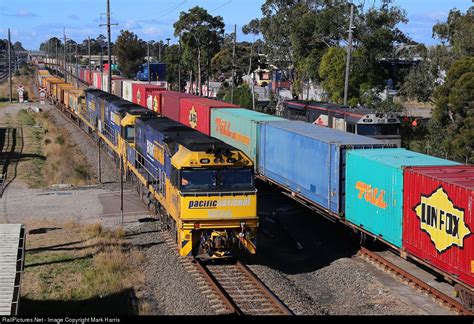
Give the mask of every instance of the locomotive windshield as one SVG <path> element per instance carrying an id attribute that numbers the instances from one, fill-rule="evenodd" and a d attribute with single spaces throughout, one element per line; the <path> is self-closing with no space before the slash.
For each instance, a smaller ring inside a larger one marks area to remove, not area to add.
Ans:
<path id="1" fill-rule="evenodd" d="M 399 135 L 399 124 L 358 124 L 357 127 L 357 134 L 365 136 L 388 135 Z"/>
<path id="2" fill-rule="evenodd" d="M 224 168 L 222 169 L 218 169 L 212 170 L 208 169 L 202 170 L 182 170 L 181 172 L 180 189 L 184 191 L 200 191 L 204 190 L 211 191 L 221 191 L 244 190 L 254 190 L 254 184 L 253 169 L 241 168 L 236 169 L 232 168 Z"/>

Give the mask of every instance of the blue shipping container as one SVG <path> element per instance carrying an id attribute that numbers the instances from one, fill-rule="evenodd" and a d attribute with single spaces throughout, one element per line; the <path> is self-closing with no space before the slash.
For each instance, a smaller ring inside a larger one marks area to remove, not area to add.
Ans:
<path id="1" fill-rule="evenodd" d="M 433 157 L 403 149 L 375 149 L 373 150 L 360 150 L 348 152 L 346 167 L 346 219 L 351 223 L 364 229 L 398 248 L 402 248 L 402 224 L 403 202 L 403 169 L 407 166 L 433 166 L 456 165 L 460 163 Z"/>
<path id="2" fill-rule="evenodd" d="M 344 178 L 345 154 L 347 150 L 369 148 L 381 148 L 387 146 L 384 141 L 380 141 L 372 138 L 357 135 L 298 121 L 282 121 L 278 122 L 270 122 L 261 124 L 260 144 L 258 148 L 258 172 L 268 178 L 284 186 L 334 214 L 340 215 L 344 210 Z"/>

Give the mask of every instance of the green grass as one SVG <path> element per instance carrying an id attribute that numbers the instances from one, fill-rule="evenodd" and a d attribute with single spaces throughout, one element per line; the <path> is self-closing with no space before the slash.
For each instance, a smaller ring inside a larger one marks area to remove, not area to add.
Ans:
<path id="1" fill-rule="evenodd" d="M 22 125 L 29 126 L 33 126 L 36 124 L 35 119 L 29 112 L 24 109 L 21 109 L 18 113 L 18 120 Z"/>

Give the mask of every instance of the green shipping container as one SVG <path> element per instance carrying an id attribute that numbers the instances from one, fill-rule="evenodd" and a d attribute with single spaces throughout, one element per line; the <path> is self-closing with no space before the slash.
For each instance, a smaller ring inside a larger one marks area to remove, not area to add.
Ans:
<path id="1" fill-rule="evenodd" d="M 259 125 L 263 122 L 278 121 L 286 121 L 288 120 L 275 116 L 261 113 L 251 110 L 243 108 L 228 108 L 224 109 L 211 109 L 211 136 L 219 139 L 243 151 L 254 163 L 254 167 L 258 166 L 257 147 L 259 140 L 260 129 Z"/>
<path id="2" fill-rule="evenodd" d="M 347 152 L 346 171 L 346 212 L 345 216 L 347 221 L 361 228 L 395 246 L 401 249 L 402 245 L 403 190 L 403 173 L 404 167 L 413 166 L 437 166 L 458 165 L 459 163 L 422 154 L 403 149 L 373 149 L 369 150 L 355 150 Z"/>

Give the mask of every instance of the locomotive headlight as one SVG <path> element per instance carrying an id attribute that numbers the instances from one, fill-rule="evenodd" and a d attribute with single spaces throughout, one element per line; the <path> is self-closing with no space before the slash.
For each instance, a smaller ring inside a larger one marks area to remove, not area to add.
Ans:
<path id="1" fill-rule="evenodd" d="M 235 163 L 236 161 L 236 159 L 234 158 L 228 158 L 227 161 L 229 163 Z"/>

